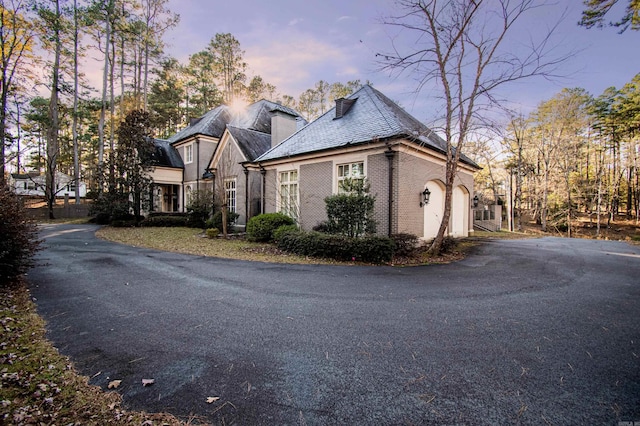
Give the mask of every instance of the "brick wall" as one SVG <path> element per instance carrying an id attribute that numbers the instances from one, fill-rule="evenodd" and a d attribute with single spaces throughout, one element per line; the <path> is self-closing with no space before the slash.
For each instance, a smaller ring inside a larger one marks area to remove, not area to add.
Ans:
<path id="1" fill-rule="evenodd" d="M 445 165 L 432 162 L 401 152 L 397 159 L 397 167 L 398 177 L 396 181 L 398 201 L 398 221 L 397 232 L 414 234 L 420 236 L 424 236 L 424 211 L 420 204 L 420 194 L 429 180 L 441 180 L 444 184 L 445 176 Z M 460 169 L 453 186 L 464 185 L 471 193 L 473 190 L 473 175 Z M 472 228 L 472 222 L 468 226 Z"/>
<path id="2" fill-rule="evenodd" d="M 300 165 L 299 176 L 300 216 L 299 222 L 303 230 L 310 230 L 316 225 L 327 220 L 325 198 L 332 194 L 332 188 L 333 184 L 332 179 L 333 176 L 332 161 L 304 165 Z"/>
<path id="3" fill-rule="evenodd" d="M 370 194 L 376 197 L 374 209 L 374 216 L 377 226 L 376 230 L 378 235 L 389 235 L 388 213 L 389 205 L 389 198 L 388 173 L 389 161 L 384 154 L 376 154 L 374 155 L 369 155 L 367 159 L 367 169 L 366 171 L 367 179 L 370 185 Z M 393 228 L 390 232 L 394 233 Z"/>
<path id="4" fill-rule="evenodd" d="M 272 213 L 276 212 L 277 184 L 277 175 L 276 170 L 267 170 L 265 177 L 265 213 Z"/>

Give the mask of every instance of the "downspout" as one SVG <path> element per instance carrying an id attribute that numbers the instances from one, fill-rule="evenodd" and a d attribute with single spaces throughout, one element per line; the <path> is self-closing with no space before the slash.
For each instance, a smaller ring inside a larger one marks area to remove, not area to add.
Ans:
<path id="1" fill-rule="evenodd" d="M 200 182 L 200 151 L 199 147 L 200 143 L 199 138 L 196 137 L 196 151 L 197 149 L 196 158 L 197 156 L 196 163 L 196 190 L 200 191 L 200 186 L 199 188 Z"/>
<path id="2" fill-rule="evenodd" d="M 248 177 L 249 175 L 249 171 L 245 165 L 242 165 L 243 169 L 244 169 L 245 179 L 245 227 L 249 220 L 250 209 L 249 202 L 249 181 Z"/>
<path id="3" fill-rule="evenodd" d="M 181 201 L 181 204 L 178 209 L 178 211 L 185 212 L 186 212 L 185 205 L 185 169 L 183 166 L 182 173 L 182 183 L 180 187 L 180 195 L 181 200 L 178 198 L 178 194 L 176 194 L 177 201 Z M 173 199 L 170 201 L 171 205 L 171 209 L 173 212 Z M 171 194 L 172 199 L 173 198 L 173 194 Z"/>
<path id="4" fill-rule="evenodd" d="M 265 197 L 266 175 L 266 171 L 261 165 L 260 168 L 260 172 L 262 176 L 261 193 L 261 213 L 264 214 L 265 212 Z"/>
<path id="5" fill-rule="evenodd" d="M 393 187 L 394 183 L 393 178 L 393 174 L 394 170 L 393 165 L 393 161 L 395 156 L 395 152 L 389 147 L 387 151 L 385 151 L 385 155 L 388 160 L 388 236 L 392 236 L 393 202 Z"/>

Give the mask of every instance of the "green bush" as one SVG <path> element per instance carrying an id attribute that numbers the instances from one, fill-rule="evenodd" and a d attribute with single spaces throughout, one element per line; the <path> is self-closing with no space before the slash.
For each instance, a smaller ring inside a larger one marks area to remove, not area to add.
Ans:
<path id="1" fill-rule="evenodd" d="M 373 263 L 381 263 L 390 261 L 393 256 L 395 246 L 393 240 L 387 237 L 379 237 L 373 236 L 361 238 L 352 238 L 339 235 L 326 234 L 315 232 L 300 232 L 285 232 L 277 242 L 278 248 L 293 253 L 306 256 L 329 258 L 344 261 L 359 261 Z"/>
<path id="2" fill-rule="evenodd" d="M 103 225 L 109 224 L 114 221 L 129 220 L 136 218 L 130 212 L 130 204 L 127 195 L 115 192 L 102 192 L 91 206 L 89 212 L 92 217 L 91 222 Z"/>
<path id="3" fill-rule="evenodd" d="M 222 211 L 219 210 L 214 214 L 212 218 L 207 220 L 205 224 L 206 228 L 216 228 L 220 230 L 223 229 L 222 222 Z M 227 210 L 227 229 L 231 229 L 231 227 L 235 222 L 239 216 L 239 214 L 231 211 Z"/>
<path id="4" fill-rule="evenodd" d="M 252 217 L 247 224 L 246 230 L 249 241 L 266 242 L 273 240 L 273 231 L 274 231 L 281 226 L 286 225 L 294 225 L 295 221 L 291 218 L 281 213 L 266 213 Z"/>
<path id="5" fill-rule="evenodd" d="M 186 207 L 188 219 L 187 226 L 195 228 L 205 228 L 207 220 L 211 214 L 213 205 L 212 195 L 213 195 L 211 190 L 206 189 L 202 190 L 197 190 L 192 192 L 191 195 L 190 200 Z"/>
<path id="6" fill-rule="evenodd" d="M 375 233 L 376 229 L 376 223 L 373 217 L 374 211 L 375 197 L 369 194 L 369 186 L 364 180 L 358 179 L 346 179 L 341 182 L 341 186 L 346 192 L 329 196 L 325 198 L 326 209 L 328 218 L 327 223 L 327 228 L 330 233 L 340 234 L 349 237 L 359 237 L 366 234 L 370 235 Z"/>
<path id="7" fill-rule="evenodd" d="M 291 233 L 295 233 L 299 232 L 298 226 L 296 225 L 282 225 L 272 232 L 272 237 L 275 242 L 279 241 L 285 234 Z"/>
<path id="8" fill-rule="evenodd" d="M 33 263 L 32 259 L 39 248 L 40 243 L 35 223 L 30 221 L 19 197 L 15 195 L 7 185 L 0 187 L 0 285 L 5 286 L 9 284 L 18 276 L 25 273 Z"/>
<path id="9" fill-rule="evenodd" d="M 218 229 L 219 228 L 208 228 L 205 233 L 206 233 L 206 235 L 209 239 L 213 239 L 217 237 L 218 236 L 220 232 Z"/>
<path id="10" fill-rule="evenodd" d="M 402 256 L 407 256 L 411 254 L 417 248 L 419 240 L 417 236 L 412 234 L 406 233 L 391 234 L 391 238 L 394 242 L 395 246 L 395 255 Z"/>
<path id="11" fill-rule="evenodd" d="M 120 228 L 132 227 L 136 227 L 139 223 L 134 219 L 116 219 L 111 221 L 110 226 Z"/>
<path id="12" fill-rule="evenodd" d="M 145 218 L 145 220 L 141 222 L 141 226 L 148 227 L 186 227 L 187 225 L 188 217 L 185 215 L 156 215 Z"/>

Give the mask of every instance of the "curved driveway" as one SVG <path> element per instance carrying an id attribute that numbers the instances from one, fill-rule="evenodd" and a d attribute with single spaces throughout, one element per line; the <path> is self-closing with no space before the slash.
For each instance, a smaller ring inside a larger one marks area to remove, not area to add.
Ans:
<path id="1" fill-rule="evenodd" d="M 640 421 L 640 248 L 623 243 L 552 238 L 486 242 L 463 261 L 448 265 L 403 268 L 347 266 L 298 266 L 213 259 L 124 246 L 95 239 L 96 227 L 85 225 L 45 225 L 42 230 L 47 246 L 29 277 L 40 314 L 47 320 L 50 340 L 94 383 L 105 388 L 110 380 L 123 380 L 118 390 L 129 408 L 200 416 L 215 424 L 269 425 L 358 424 L 488 424 L 616 424 L 620 421 Z M 154 385 L 142 387 L 141 379 L 154 378 Z M 221 398 L 208 404 L 207 397 Z"/>

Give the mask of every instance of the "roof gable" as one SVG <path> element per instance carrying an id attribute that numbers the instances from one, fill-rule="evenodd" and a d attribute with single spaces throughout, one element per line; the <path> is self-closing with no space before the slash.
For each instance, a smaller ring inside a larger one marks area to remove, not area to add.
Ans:
<path id="1" fill-rule="evenodd" d="M 231 113 L 229 107 L 222 105 L 208 112 L 199 118 L 195 120 L 191 124 L 167 139 L 171 143 L 176 143 L 199 134 L 219 138 L 222 136 L 227 124 L 231 121 Z"/>
<path id="2" fill-rule="evenodd" d="M 243 155 L 247 161 L 253 161 L 268 150 L 271 146 L 271 134 L 260 132 L 253 130 L 243 129 L 231 126 L 227 126 L 227 129 L 237 144 Z"/>

